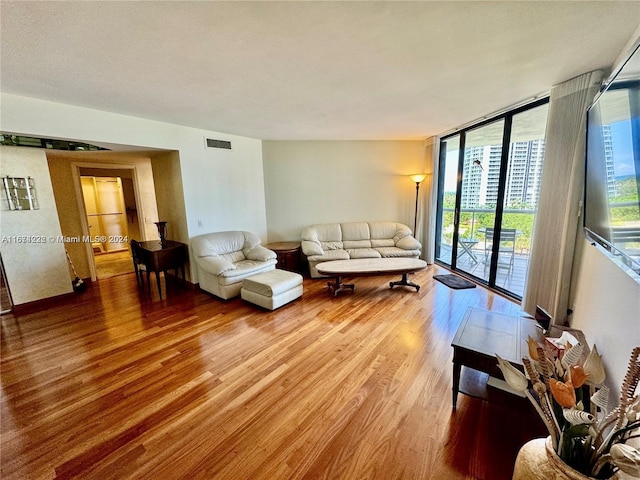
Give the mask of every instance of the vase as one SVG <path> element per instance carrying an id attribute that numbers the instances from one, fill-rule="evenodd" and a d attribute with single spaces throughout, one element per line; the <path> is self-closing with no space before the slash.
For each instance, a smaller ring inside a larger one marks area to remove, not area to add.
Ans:
<path id="1" fill-rule="evenodd" d="M 157 227 L 160 239 L 161 246 L 166 246 L 166 228 L 167 222 L 165 221 L 157 221 L 159 222 L 155 222 L 155 223 Z"/>
<path id="2" fill-rule="evenodd" d="M 531 440 L 522 446 L 518 454 L 516 460 L 512 480 L 594 480 L 594 477 L 588 476 L 579 472 L 568 465 L 560 458 L 554 450 L 550 437 Z M 615 475 L 610 479 L 617 479 Z"/>

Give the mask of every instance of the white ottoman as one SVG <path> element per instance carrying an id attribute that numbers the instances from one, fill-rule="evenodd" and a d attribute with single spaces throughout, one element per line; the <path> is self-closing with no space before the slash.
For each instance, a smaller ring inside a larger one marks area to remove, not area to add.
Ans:
<path id="1" fill-rule="evenodd" d="M 293 272 L 276 269 L 242 279 L 241 298 L 249 302 L 270 310 L 273 310 L 300 297 L 303 292 L 303 276 Z"/>

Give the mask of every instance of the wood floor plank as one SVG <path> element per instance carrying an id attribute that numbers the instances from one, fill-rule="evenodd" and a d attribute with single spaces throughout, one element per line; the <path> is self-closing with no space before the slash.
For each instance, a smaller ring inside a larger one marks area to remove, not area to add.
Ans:
<path id="1" fill-rule="evenodd" d="M 81 294 L 65 299 L 44 311 L 2 316 L 0 363 L 0 476 L 4 479 L 214 479 L 218 480 L 361 479 L 509 479 L 518 448 L 529 439 L 545 434 L 534 413 L 509 400 L 486 402 L 460 395 L 457 411 L 451 409 L 452 349 L 450 345 L 465 310 L 471 306 L 517 315 L 519 306 L 480 287 L 467 290 L 452 290 L 432 278 L 446 270 L 433 266 L 411 277 L 422 289 L 387 288 L 392 277 L 357 277 L 355 292 L 332 297 L 324 280 L 305 279 L 303 297 L 271 313 L 236 298 L 225 302 L 200 291 L 190 291 L 171 284 L 164 299 L 138 291 L 133 273 L 102 280 Z"/>

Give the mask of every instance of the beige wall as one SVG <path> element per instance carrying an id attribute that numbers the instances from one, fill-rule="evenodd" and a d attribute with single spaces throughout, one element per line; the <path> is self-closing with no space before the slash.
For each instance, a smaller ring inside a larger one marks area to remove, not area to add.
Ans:
<path id="1" fill-rule="evenodd" d="M 389 220 L 404 223 L 413 229 L 415 200 L 415 184 L 406 175 L 425 171 L 425 149 L 423 141 L 263 141 L 263 155 L 268 235 L 268 241 L 299 240 L 302 229 L 310 224 L 355 221 Z"/>
<path id="2" fill-rule="evenodd" d="M 167 221 L 167 238 L 189 244 L 189 236 L 187 228 L 187 220 L 184 199 L 184 195 L 181 171 L 180 168 L 180 158 L 178 152 L 173 151 L 164 153 L 154 156 L 152 161 L 153 169 L 153 174 L 159 218 L 164 221 Z M 187 267 L 187 275 L 190 279 L 189 270 Z"/>
<path id="3" fill-rule="evenodd" d="M 0 246 L 8 283 L 10 288 L 14 304 L 18 305 L 71 292 L 71 279 L 63 243 L 60 238 L 62 233 L 58 219 L 58 214 L 47 163 L 45 151 L 40 149 L 0 146 L 0 176 L 26 177 L 31 176 L 35 181 L 36 194 L 40 208 L 36 210 L 10 211 L 4 187 L 2 191 L 0 229 L 2 240 Z M 27 238 L 18 243 L 18 237 Z"/>
<path id="4" fill-rule="evenodd" d="M 140 221 L 142 240 L 158 239 L 157 227 L 152 223 L 158 220 L 158 213 L 156 203 L 151 160 L 147 157 L 125 156 L 119 157 L 111 152 L 91 152 L 87 154 L 75 152 L 47 152 L 48 161 L 56 204 L 58 209 L 61 229 L 64 235 L 72 237 L 83 235 L 82 220 L 84 213 L 80 208 L 79 198 L 80 192 L 76 187 L 72 173 L 73 169 L 78 165 L 84 168 L 100 168 L 100 171 L 107 173 L 112 170 L 116 172 L 126 167 L 135 171 L 134 177 L 137 178 L 139 198 L 138 213 Z M 66 246 L 78 274 L 82 278 L 91 278 L 90 259 L 90 251 L 85 243 L 71 243 Z"/>

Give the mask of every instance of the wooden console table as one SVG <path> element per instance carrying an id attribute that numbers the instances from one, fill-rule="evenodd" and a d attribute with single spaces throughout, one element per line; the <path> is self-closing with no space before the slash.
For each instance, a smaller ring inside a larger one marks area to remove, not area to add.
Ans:
<path id="1" fill-rule="evenodd" d="M 165 289 L 166 287 L 166 275 L 168 270 L 174 270 L 177 275 L 179 269 L 183 280 L 185 280 L 185 264 L 188 258 L 187 245 L 183 243 L 167 239 L 163 247 L 158 240 L 150 241 L 140 242 L 142 258 L 148 272 L 154 272 L 155 274 L 160 298 L 162 298 L 162 292 L 160 278 L 160 272 L 165 272 Z M 151 288 L 149 281 L 149 289 Z"/>
<path id="2" fill-rule="evenodd" d="M 502 374 L 497 365 L 496 353 L 524 372 L 522 358 L 528 354 L 527 338 L 531 336 L 543 345 L 545 336 L 536 321 L 530 318 L 515 316 L 469 307 L 466 311 L 452 343 L 453 351 L 453 408 L 456 407 L 458 392 L 476 396 L 471 393 L 460 390 L 461 370 L 462 366 L 487 374 L 498 379 L 503 379 Z M 584 356 L 589 352 L 584 335 L 581 331 L 562 327 L 552 326 L 546 336 L 551 337 L 560 337 L 563 331 L 567 331 L 577 338 L 585 347 Z"/>

